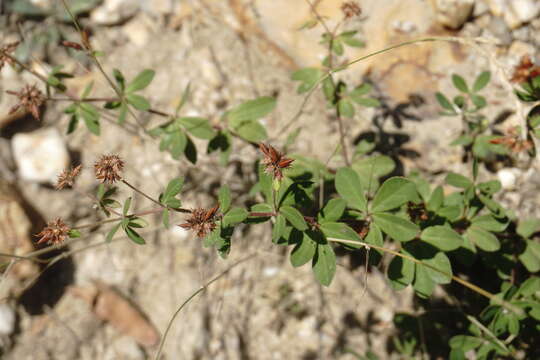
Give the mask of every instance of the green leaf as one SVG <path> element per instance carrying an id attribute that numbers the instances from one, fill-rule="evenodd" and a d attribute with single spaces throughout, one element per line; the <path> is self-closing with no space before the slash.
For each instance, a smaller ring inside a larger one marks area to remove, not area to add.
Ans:
<path id="1" fill-rule="evenodd" d="M 456 232 L 452 229 L 448 227 L 439 225 L 437 226 L 432 226 L 427 228 L 422 231 L 420 238 L 424 241 L 444 251 L 450 251 L 454 250 L 458 248 L 463 244 L 463 240 L 461 236 Z"/>
<path id="2" fill-rule="evenodd" d="M 131 83 L 127 85 L 126 92 L 129 93 L 133 93 L 133 92 L 141 90 L 145 88 L 150 84 L 154 77 L 155 73 L 155 71 L 149 69 L 145 69 L 136 76 Z"/>
<path id="3" fill-rule="evenodd" d="M 444 197 L 443 188 L 439 186 L 435 188 L 435 189 L 432 193 L 426 205 L 426 207 L 429 211 L 433 211 L 435 212 L 440 209 L 444 201 Z"/>
<path id="4" fill-rule="evenodd" d="M 131 217 L 128 224 L 129 227 L 139 228 L 143 228 L 148 226 L 149 225 L 147 221 L 145 219 L 137 217 Z"/>
<path id="5" fill-rule="evenodd" d="M 372 98 L 353 98 L 354 101 L 359 105 L 367 107 L 380 107 L 381 105 L 379 101 L 379 100 Z"/>
<path id="6" fill-rule="evenodd" d="M 165 227 L 165 228 L 169 228 L 170 225 L 169 220 L 170 216 L 170 212 L 169 209 L 164 209 L 162 213 L 162 222 Z"/>
<path id="7" fill-rule="evenodd" d="M 355 102 L 356 100 L 354 99 L 360 98 L 368 93 L 372 90 L 372 86 L 371 85 L 367 83 L 364 83 L 362 84 L 349 93 L 349 97 L 351 97 Z"/>
<path id="8" fill-rule="evenodd" d="M 133 105 L 136 108 L 140 110 L 145 111 L 150 109 L 150 104 L 147 99 L 142 96 L 135 94 L 131 93 L 126 95 L 126 98 L 129 104 Z"/>
<path id="9" fill-rule="evenodd" d="M 295 246 L 290 255 L 290 262 L 293 267 L 298 267 L 303 265 L 312 260 L 316 253 L 317 247 L 317 241 L 311 237 L 314 237 L 314 233 L 309 231 L 304 233 L 299 243 Z"/>
<path id="10" fill-rule="evenodd" d="M 106 237 L 106 241 L 107 243 L 111 242 L 115 234 L 118 230 L 122 224 L 120 221 L 119 223 L 114 226 L 107 234 Z"/>
<path id="11" fill-rule="evenodd" d="M 483 229 L 473 225 L 467 229 L 466 234 L 467 238 L 471 241 L 477 246 L 481 249 L 488 252 L 492 252 L 496 251 L 500 249 L 500 243 L 496 236 L 489 232 Z"/>
<path id="12" fill-rule="evenodd" d="M 130 197 L 128 197 L 125 202 L 123 208 L 123 215 L 126 216 L 129 210 L 131 204 L 132 198 Z"/>
<path id="13" fill-rule="evenodd" d="M 482 216 L 477 216 L 471 220 L 471 223 L 478 227 L 488 231 L 497 232 L 501 232 L 505 230 L 508 225 L 508 221 L 504 222 L 499 221 L 490 215 L 480 215 Z"/>
<path id="14" fill-rule="evenodd" d="M 319 215 L 319 221 L 325 221 L 329 222 L 336 221 L 342 216 L 345 210 L 347 204 L 346 201 L 340 198 L 336 198 L 328 201 L 328 202 L 320 212 Z"/>
<path id="15" fill-rule="evenodd" d="M 436 94 L 436 98 L 440 105 L 445 109 L 455 114 L 456 112 L 453 105 L 451 103 L 442 93 L 438 92 Z"/>
<path id="16" fill-rule="evenodd" d="M 477 77 L 474 83 L 472 91 L 477 92 L 483 89 L 489 82 L 491 77 L 491 73 L 488 71 L 484 71 Z"/>
<path id="17" fill-rule="evenodd" d="M 86 103 L 80 103 L 79 108 L 80 113 L 89 131 L 94 134 L 100 136 L 100 127 L 99 118 L 100 116 L 98 110 L 93 105 Z"/>
<path id="18" fill-rule="evenodd" d="M 239 223 L 240 223 L 245 220 L 248 216 L 248 214 L 246 210 L 242 208 L 235 207 L 230 210 L 227 213 L 223 218 L 221 223 L 225 226 L 233 225 Z"/>
<path id="19" fill-rule="evenodd" d="M 117 69 L 113 69 L 113 77 L 114 77 L 117 84 L 122 92 L 124 91 L 125 87 L 125 79 L 122 73 Z"/>
<path id="20" fill-rule="evenodd" d="M 338 103 L 338 110 L 340 115 L 346 117 L 353 117 L 355 113 L 354 107 L 352 103 L 349 100 L 345 99 L 341 99 Z"/>
<path id="21" fill-rule="evenodd" d="M 413 284 L 413 287 L 417 295 L 422 298 L 428 298 L 432 293 L 435 287 L 435 283 L 429 275 L 427 268 L 419 264 L 415 264 L 415 276 Z"/>
<path id="22" fill-rule="evenodd" d="M 335 185 L 338 192 L 347 202 L 350 207 L 363 211 L 366 211 L 367 202 L 365 197 L 363 188 L 360 182 L 359 176 L 355 171 L 350 168 L 345 167 L 339 169 L 336 174 L 335 181 Z"/>
<path id="23" fill-rule="evenodd" d="M 139 235 L 136 231 L 129 227 L 125 228 L 125 230 L 128 237 L 135 243 L 140 245 L 144 245 L 145 243 L 145 242 L 144 238 Z"/>
<path id="24" fill-rule="evenodd" d="M 176 119 L 178 122 L 185 127 L 187 131 L 197 138 L 208 140 L 212 139 L 215 135 L 215 131 L 210 124 L 208 119 L 196 117 L 184 117 Z"/>
<path id="25" fill-rule="evenodd" d="M 540 271 L 540 243 L 534 240 L 530 240 L 526 239 L 526 246 L 524 252 L 519 255 L 519 259 L 527 269 L 528 271 L 532 273 Z"/>
<path id="26" fill-rule="evenodd" d="M 321 230 L 327 238 L 334 238 L 361 242 L 362 240 L 359 235 L 351 228 L 347 225 L 343 223 L 333 222 L 326 222 L 320 225 Z M 355 248 L 360 248 L 363 246 L 360 244 L 342 243 L 342 245 Z"/>
<path id="27" fill-rule="evenodd" d="M 459 335 L 451 338 L 449 342 L 450 347 L 454 349 L 460 349 L 466 352 L 474 349 L 478 347 L 486 341 L 482 338 L 476 337 L 463 335 Z"/>
<path id="28" fill-rule="evenodd" d="M 470 96 L 473 103 L 476 107 L 478 109 L 484 108 L 487 104 L 487 102 L 485 98 L 483 96 L 474 94 Z"/>
<path id="29" fill-rule="evenodd" d="M 272 229 L 272 241 L 277 244 L 280 238 L 284 235 L 286 227 L 286 219 L 280 214 L 278 214 L 275 219 L 275 222 Z"/>
<path id="30" fill-rule="evenodd" d="M 374 245 L 382 247 L 384 243 L 382 233 L 380 229 L 376 224 L 372 223 L 371 222 L 369 231 L 367 235 L 364 239 L 364 242 Z"/>
<path id="31" fill-rule="evenodd" d="M 518 224 L 516 232 L 524 238 L 528 238 L 535 233 L 539 231 L 540 231 L 540 219 L 536 219 L 532 218 L 530 219 L 520 220 Z"/>
<path id="32" fill-rule="evenodd" d="M 452 269 L 450 261 L 446 255 L 442 252 L 437 252 L 433 257 L 429 258 L 422 258 L 421 260 L 425 263 L 445 273 L 444 274 L 429 267 L 417 263 L 417 267 L 423 267 L 426 271 L 431 280 L 439 284 L 449 284 L 452 280 Z"/>
<path id="33" fill-rule="evenodd" d="M 280 212 L 291 224 L 293 226 L 297 229 L 301 231 L 304 231 L 308 229 L 307 223 L 305 222 L 304 218 L 300 212 L 296 209 L 291 206 L 287 205 L 280 208 Z"/>
<path id="34" fill-rule="evenodd" d="M 382 184 L 374 198 L 373 203 L 371 208 L 373 212 L 381 212 L 397 208 L 405 203 L 414 199 L 417 194 L 416 189 L 416 185 L 408 179 L 401 177 L 394 177 L 387 180 Z"/>
<path id="35" fill-rule="evenodd" d="M 261 97 L 256 99 L 245 102 L 231 110 L 227 115 L 230 127 L 237 128 L 245 122 L 249 122 L 262 118 L 268 114 L 273 111 L 276 105 L 276 99 L 272 97 Z"/>
<path id="36" fill-rule="evenodd" d="M 469 135 L 462 135 L 460 136 L 450 143 L 451 146 L 467 146 L 473 143 L 474 139 L 474 137 Z"/>
<path id="37" fill-rule="evenodd" d="M 380 227 L 382 231 L 389 235 L 392 239 L 403 242 L 411 240 L 416 237 L 419 231 L 418 226 L 408 220 L 402 218 L 391 214 L 385 213 L 373 213 L 373 219 L 376 225 Z"/>
<path id="38" fill-rule="evenodd" d="M 502 189 L 502 186 L 499 180 L 491 180 L 493 181 L 489 181 L 478 184 L 477 187 L 480 191 L 487 195 L 492 195 L 498 192 Z"/>
<path id="39" fill-rule="evenodd" d="M 258 143 L 266 140 L 268 136 L 265 128 L 257 121 L 253 121 L 251 122 L 246 122 L 235 129 L 239 136 L 246 140 L 254 143 Z"/>
<path id="40" fill-rule="evenodd" d="M 70 231 L 69 229 L 68 236 L 71 238 L 80 238 L 81 236 L 81 232 L 79 230 L 75 229 L 71 229 Z"/>
<path id="41" fill-rule="evenodd" d="M 298 94 L 304 93 L 312 89 L 316 85 L 319 80 L 324 74 L 320 69 L 316 68 L 304 68 L 294 72 L 291 77 L 292 80 L 300 81 L 302 82 L 299 86 L 297 90 Z"/>
<path id="42" fill-rule="evenodd" d="M 452 76 L 452 81 L 455 87 L 460 91 L 466 93 L 470 92 L 469 91 L 468 87 L 465 81 L 460 75 L 454 74 Z"/>
<path id="43" fill-rule="evenodd" d="M 344 51 L 343 43 L 342 42 L 340 38 L 335 38 L 333 42 L 332 43 L 332 50 L 335 54 L 339 56 L 343 55 Z"/>
<path id="44" fill-rule="evenodd" d="M 184 183 L 184 180 L 181 178 L 173 178 L 168 184 L 163 194 L 163 199 L 165 203 L 168 199 L 169 199 L 174 197 L 180 193 Z"/>
<path id="45" fill-rule="evenodd" d="M 327 244 L 318 244 L 316 253 L 313 259 L 313 270 L 315 277 L 319 282 L 321 284 L 325 286 L 329 286 L 334 276 L 336 269 L 336 259 L 335 254 L 331 245 Z"/>
<path id="46" fill-rule="evenodd" d="M 229 210 L 231 203 L 231 193 L 229 188 L 227 185 L 223 185 L 220 189 L 218 195 L 218 199 L 220 206 L 221 212 L 225 213 Z"/>
<path id="47" fill-rule="evenodd" d="M 121 104 L 119 113 L 118 122 L 120 125 L 124 124 L 126 119 L 128 108 L 128 107 L 127 103 L 123 101 Z"/>
<path id="48" fill-rule="evenodd" d="M 383 155 L 375 155 L 355 161 L 352 165 L 352 167 L 357 173 L 364 189 L 371 193 L 375 191 L 379 185 L 378 179 L 383 176 L 390 174 L 395 168 L 395 162 L 390 157 Z"/>
<path id="49" fill-rule="evenodd" d="M 411 260 L 405 259 L 401 257 L 395 256 L 390 263 L 388 269 L 387 275 L 391 285 L 395 290 L 400 290 L 406 287 L 411 284 L 414 278 L 415 270 L 415 264 Z"/>
<path id="50" fill-rule="evenodd" d="M 466 177 L 462 175 L 450 172 L 447 176 L 445 180 L 447 184 L 454 186 L 454 187 L 466 189 L 473 185 L 472 181 Z"/>

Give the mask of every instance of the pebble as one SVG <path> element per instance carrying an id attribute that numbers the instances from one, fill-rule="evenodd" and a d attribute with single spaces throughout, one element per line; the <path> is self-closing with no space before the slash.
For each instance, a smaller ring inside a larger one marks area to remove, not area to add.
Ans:
<path id="1" fill-rule="evenodd" d="M 458 29 L 463 25 L 472 13 L 474 4 L 474 0 L 431 0 L 431 2 L 436 14 L 436 20 L 440 24 L 453 29 Z"/>
<path id="2" fill-rule="evenodd" d="M 0 335 L 10 335 L 14 332 L 15 328 L 15 324 L 16 316 L 14 311 L 9 305 L 4 303 L 5 304 L 0 304 Z"/>
<path id="3" fill-rule="evenodd" d="M 488 0 L 488 5 L 492 14 L 503 18 L 506 23 L 511 29 L 515 29 L 537 17 L 540 12 L 540 2 L 533 0 Z"/>
<path id="4" fill-rule="evenodd" d="M 140 1 L 134 0 L 105 0 L 102 5 L 91 12 L 90 18 L 95 24 L 104 25 L 117 25 L 134 16 L 139 9 Z"/>
<path id="5" fill-rule="evenodd" d="M 498 178 L 501 184 L 503 189 L 505 189 L 510 190 L 515 188 L 517 180 L 517 169 L 504 168 L 504 169 L 499 170 L 497 173 Z"/>
<path id="6" fill-rule="evenodd" d="M 51 128 L 45 128 L 29 133 L 19 133 L 14 136 L 12 140 L 12 148 L 13 154 L 18 170 L 19 175 L 23 180 L 42 183 L 55 183 L 59 174 L 69 165 L 69 154 L 64 141 L 58 130 Z"/>

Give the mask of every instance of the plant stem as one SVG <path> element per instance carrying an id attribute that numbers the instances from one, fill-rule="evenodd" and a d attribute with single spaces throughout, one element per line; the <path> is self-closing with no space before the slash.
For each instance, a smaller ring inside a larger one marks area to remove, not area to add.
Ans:
<path id="1" fill-rule="evenodd" d="M 502 306 L 518 315 L 523 315 L 523 310 L 485 290 L 459 277 L 439 269 L 430 264 L 426 263 L 411 256 L 398 252 L 394 250 L 360 241 L 349 240 L 336 238 L 327 237 L 327 240 L 332 242 L 348 244 L 361 245 L 391 254 L 424 266 L 429 268 L 453 280 L 479 294 L 489 299 L 489 300 Z"/>

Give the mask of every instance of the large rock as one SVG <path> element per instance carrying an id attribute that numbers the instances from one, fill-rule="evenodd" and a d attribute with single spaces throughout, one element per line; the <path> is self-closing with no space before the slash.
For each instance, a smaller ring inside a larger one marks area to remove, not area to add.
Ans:
<path id="1" fill-rule="evenodd" d="M 56 128 L 45 128 L 29 133 L 19 133 L 14 136 L 12 140 L 12 146 L 13 154 L 18 170 L 19 176 L 24 180 L 43 183 L 55 183 L 59 174 L 68 166 L 69 160 L 69 155 L 64 140 Z"/>

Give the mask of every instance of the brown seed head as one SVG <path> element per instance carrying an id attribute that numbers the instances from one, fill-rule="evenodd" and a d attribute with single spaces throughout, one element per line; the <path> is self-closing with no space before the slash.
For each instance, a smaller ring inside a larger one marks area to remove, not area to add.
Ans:
<path id="1" fill-rule="evenodd" d="M 112 184 L 122 178 L 120 174 L 124 167 L 124 163 L 118 155 L 104 155 L 94 164 L 95 174 L 97 179 L 102 183 L 107 183 Z"/>
<path id="2" fill-rule="evenodd" d="M 35 119 L 39 120 L 40 118 L 39 107 L 45 102 L 46 98 L 40 90 L 34 85 L 25 85 L 25 87 L 18 92 L 10 91 L 5 91 L 9 94 L 17 96 L 19 100 L 19 103 L 12 107 L 9 112 L 11 114 L 15 112 L 20 108 L 23 107 L 32 114 Z"/>
<path id="3" fill-rule="evenodd" d="M 179 225 L 179 226 L 185 229 L 192 230 L 196 231 L 197 237 L 203 238 L 211 232 L 216 228 L 215 217 L 216 213 L 219 208 L 219 203 L 214 207 L 208 210 L 201 208 L 193 209 L 191 212 L 191 216 L 185 221 L 187 222 Z"/>
<path id="4" fill-rule="evenodd" d="M 7 64 L 13 65 L 14 63 L 11 58 L 11 57 L 7 56 L 6 54 L 12 53 L 17 47 L 19 43 L 18 41 L 0 47 L 0 70 L 2 69 L 6 62 Z"/>
<path id="5" fill-rule="evenodd" d="M 361 9 L 360 7 L 356 1 L 347 1 L 342 4 L 341 9 L 344 19 L 349 19 L 353 17 L 359 16 L 361 13 Z"/>
<path id="6" fill-rule="evenodd" d="M 263 164 L 265 167 L 265 172 L 272 174 L 273 178 L 279 180 L 283 178 L 282 170 L 290 167 L 291 164 L 294 160 L 286 157 L 270 145 L 266 145 L 260 142 L 259 147 L 264 155 Z"/>
<path id="7" fill-rule="evenodd" d="M 514 72 L 512 76 L 511 81 L 517 83 L 521 83 L 526 82 L 540 75 L 540 66 L 535 66 L 531 59 L 529 55 L 524 55 L 521 59 L 519 64 L 514 68 Z"/>
<path id="8" fill-rule="evenodd" d="M 36 236 L 41 238 L 37 242 L 37 244 L 45 243 L 50 244 L 60 244 L 69 236 L 68 234 L 70 230 L 69 226 L 64 223 L 59 217 L 56 220 L 49 222 L 45 228 L 39 233 Z"/>
<path id="9" fill-rule="evenodd" d="M 57 183 L 55 188 L 58 190 L 68 187 L 72 187 L 74 183 L 75 179 L 79 174 L 81 170 L 81 165 L 79 165 L 74 168 L 64 170 L 58 177 Z"/>

